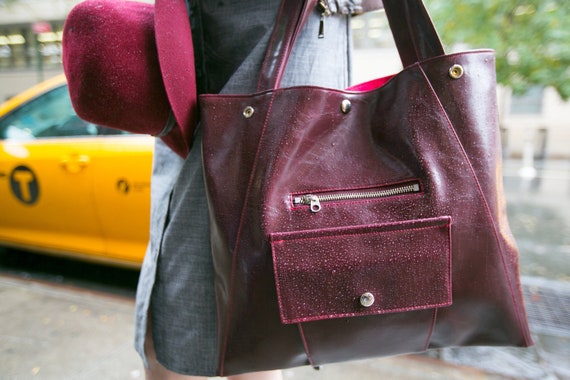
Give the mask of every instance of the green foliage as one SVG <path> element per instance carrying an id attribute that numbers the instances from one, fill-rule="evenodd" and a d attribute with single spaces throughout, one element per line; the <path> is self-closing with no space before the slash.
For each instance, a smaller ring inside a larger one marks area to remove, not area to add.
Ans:
<path id="1" fill-rule="evenodd" d="M 497 64 L 497 78 L 499 83 L 511 87 L 515 93 L 524 93 L 532 86 L 553 86 L 563 99 L 570 99 L 570 0 L 426 0 L 426 5 L 429 9 L 443 41 L 446 45 L 465 44 L 472 48 L 492 48 L 496 50 Z"/>

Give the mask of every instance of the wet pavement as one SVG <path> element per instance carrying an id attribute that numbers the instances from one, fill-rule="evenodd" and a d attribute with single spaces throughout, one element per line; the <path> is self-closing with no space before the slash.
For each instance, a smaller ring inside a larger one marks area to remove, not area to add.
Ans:
<path id="1" fill-rule="evenodd" d="M 526 276 L 539 277 L 570 282 L 570 159 L 557 161 L 535 162 L 536 176 L 531 178 L 519 175 L 526 173 L 520 161 L 506 161 L 504 165 L 504 179 L 510 225 L 517 240 L 520 252 L 521 273 Z"/>
<path id="2" fill-rule="evenodd" d="M 47 379 L 51 380 L 102 379 L 143 379 L 142 367 L 132 347 L 134 303 L 131 298 L 118 297 L 94 291 L 87 291 L 50 282 L 34 281 L 3 275 L 0 280 L 0 379 L 7 380 Z"/>
<path id="3" fill-rule="evenodd" d="M 528 315 L 536 345 L 528 349 L 506 348 L 467 348 L 433 351 L 423 355 L 411 355 L 324 366 L 319 372 L 308 367 L 284 370 L 284 380 L 397 379 L 422 379 L 493 380 L 506 379 L 555 380 L 570 379 L 570 160 L 536 163 L 536 177 L 522 176 L 530 171 L 521 171 L 521 161 L 505 161 L 504 173 L 510 223 L 520 249 L 522 280 Z M 31 379 L 144 379 L 143 368 L 132 347 L 134 302 L 132 285 L 127 285 L 127 291 L 114 291 L 105 287 L 87 288 L 81 283 L 67 281 L 59 276 L 37 279 L 21 271 L 7 271 L 0 260 L 0 380 Z M 94 277 L 103 277 L 108 271 L 104 269 Z"/>
<path id="4" fill-rule="evenodd" d="M 504 182 L 510 226 L 516 239 L 520 255 L 520 268 L 528 317 L 536 346 L 528 349 L 504 348 L 476 348 L 446 349 L 439 352 L 438 357 L 446 362 L 464 365 L 481 369 L 487 372 L 515 379 L 570 379 L 570 160 L 535 161 L 532 171 L 519 160 L 507 160 L 504 164 Z"/>

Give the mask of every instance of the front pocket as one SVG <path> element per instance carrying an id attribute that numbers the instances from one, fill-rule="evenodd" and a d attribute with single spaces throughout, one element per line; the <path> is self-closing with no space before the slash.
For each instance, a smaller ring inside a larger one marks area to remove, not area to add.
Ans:
<path id="1" fill-rule="evenodd" d="M 276 285 L 282 323 L 288 324 L 337 318 L 411 311 L 447 306 L 451 305 L 451 217 L 439 217 L 411 221 L 271 234 L 271 242 Z"/>
<path id="2" fill-rule="evenodd" d="M 377 200 L 385 198 L 412 194 L 421 192 L 420 182 L 416 180 L 406 182 L 369 188 L 364 188 L 348 190 L 322 192 L 296 195 L 292 197 L 292 202 L 294 206 L 309 206 L 310 211 L 314 213 L 321 211 L 323 203 L 332 202 L 364 201 L 371 200 Z"/>

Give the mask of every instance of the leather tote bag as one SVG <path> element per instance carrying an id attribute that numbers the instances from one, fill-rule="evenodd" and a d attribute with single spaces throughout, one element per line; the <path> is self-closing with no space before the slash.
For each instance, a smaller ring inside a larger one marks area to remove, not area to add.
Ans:
<path id="1" fill-rule="evenodd" d="M 404 69 L 396 75 L 371 81 L 342 91 L 312 86 L 279 88 L 279 82 L 298 31 L 316 1 L 284 1 L 260 79 L 260 92 L 249 95 L 204 95 L 199 99 L 203 132 L 203 158 L 211 227 L 212 252 L 215 268 L 218 317 L 218 374 L 222 376 L 253 371 L 328 363 L 422 351 L 439 347 L 481 345 L 527 346 L 532 344 L 524 307 L 518 270 L 518 253 L 506 217 L 496 99 L 494 53 L 490 49 L 446 54 L 421 0 L 384 0 L 384 6 Z"/>

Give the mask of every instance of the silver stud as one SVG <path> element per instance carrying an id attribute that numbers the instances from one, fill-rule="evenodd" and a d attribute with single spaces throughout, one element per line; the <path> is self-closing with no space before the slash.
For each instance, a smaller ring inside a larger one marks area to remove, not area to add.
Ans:
<path id="1" fill-rule="evenodd" d="M 251 118 L 253 115 L 255 111 L 253 107 L 249 106 L 248 106 L 244 109 L 243 114 L 243 116 L 246 118 Z"/>
<path id="2" fill-rule="evenodd" d="M 344 99 L 341 103 L 340 108 L 343 113 L 347 114 L 351 109 L 351 105 L 352 107 L 350 100 L 346 99 Z"/>
<path id="3" fill-rule="evenodd" d="M 364 307 L 369 307 L 373 305 L 375 301 L 373 293 L 367 292 L 363 294 L 362 294 L 360 298 L 360 304 Z"/>
<path id="4" fill-rule="evenodd" d="M 461 65 L 457 64 L 454 64 L 449 70 L 449 74 L 451 78 L 456 79 L 460 79 L 464 74 L 464 69 Z"/>

